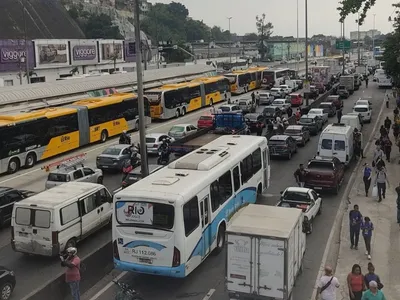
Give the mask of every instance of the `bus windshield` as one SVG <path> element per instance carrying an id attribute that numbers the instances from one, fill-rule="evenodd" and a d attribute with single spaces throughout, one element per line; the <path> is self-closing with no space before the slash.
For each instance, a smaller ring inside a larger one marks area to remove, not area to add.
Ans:
<path id="1" fill-rule="evenodd" d="M 228 78 L 230 84 L 232 84 L 236 83 L 237 79 L 237 75 L 225 75 L 226 78 Z"/>
<path id="2" fill-rule="evenodd" d="M 116 219 L 118 223 L 122 226 L 130 226 L 152 228 L 166 230 L 171 230 L 174 225 L 174 206 L 168 204 L 164 204 L 152 202 L 120 201 L 117 201 L 115 205 L 116 205 Z"/>

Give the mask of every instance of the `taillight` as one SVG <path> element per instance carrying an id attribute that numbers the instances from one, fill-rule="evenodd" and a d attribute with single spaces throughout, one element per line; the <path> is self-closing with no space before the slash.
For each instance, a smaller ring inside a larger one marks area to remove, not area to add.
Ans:
<path id="1" fill-rule="evenodd" d="M 15 227 L 11 226 L 11 240 L 13 241 L 15 236 L 14 235 L 14 228 Z"/>
<path id="2" fill-rule="evenodd" d="M 117 242 L 115 239 L 113 242 L 113 255 L 115 259 L 120 260 L 120 258 L 118 248 Z"/>
<path id="3" fill-rule="evenodd" d="M 180 252 L 175 246 L 174 248 L 173 259 L 172 263 L 172 267 L 176 267 L 180 266 L 181 262 L 181 257 Z"/>
<path id="4" fill-rule="evenodd" d="M 59 240 L 58 242 L 58 232 L 56 231 L 52 231 L 52 244 L 54 245 L 58 244 Z"/>

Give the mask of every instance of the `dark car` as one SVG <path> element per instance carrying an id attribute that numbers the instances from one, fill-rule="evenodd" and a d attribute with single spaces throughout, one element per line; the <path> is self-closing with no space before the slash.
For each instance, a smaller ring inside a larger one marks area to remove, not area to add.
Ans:
<path id="1" fill-rule="evenodd" d="M 26 191 L 22 191 L 7 187 L 0 187 L 0 226 L 3 226 L 2 227 L 10 222 L 12 214 L 13 207 L 15 203 L 21 200 L 25 199 L 34 194 L 33 192 Z"/>
<path id="2" fill-rule="evenodd" d="M 11 296 L 16 284 L 16 280 L 14 272 L 2 266 L 0 266 L 0 299 L 2 300 L 6 300 L 11 299 Z"/>
<path id="3" fill-rule="evenodd" d="M 130 159 L 132 155 L 133 151 L 136 152 L 131 145 L 121 144 L 117 144 L 107 147 L 102 153 L 97 156 L 96 161 L 96 165 L 98 169 L 105 170 L 122 170 L 126 161 Z M 140 157 L 139 153 L 137 157 Z"/>
<path id="4" fill-rule="evenodd" d="M 284 157 L 290 160 L 291 159 L 293 154 L 297 152 L 297 144 L 295 140 L 291 137 L 286 135 L 273 135 L 269 140 L 270 157 Z"/>
<path id="5" fill-rule="evenodd" d="M 332 117 L 336 115 L 336 106 L 331 102 L 323 102 L 319 104 L 318 108 L 323 109 L 323 112 L 328 114 L 328 117 Z"/>
<path id="6" fill-rule="evenodd" d="M 296 125 L 291 125 L 287 127 L 284 133 L 286 135 L 290 136 L 296 141 L 297 145 L 305 146 L 305 145 L 310 139 L 310 133 L 307 127 L 306 126 Z"/>
<path id="7" fill-rule="evenodd" d="M 315 190 L 321 190 L 325 189 L 332 190 L 336 195 L 339 191 L 340 187 L 343 182 L 345 169 L 344 164 L 341 163 L 338 158 L 334 157 L 325 159 L 326 158 L 316 157 L 314 159 L 310 160 L 305 171 L 306 172 L 305 183 L 305 187 L 311 188 Z"/>
<path id="8" fill-rule="evenodd" d="M 282 112 L 280 108 L 276 106 L 271 106 L 265 107 L 263 111 L 263 116 L 267 119 L 275 119 L 277 117 L 282 117 Z"/>
<path id="9" fill-rule="evenodd" d="M 244 117 L 248 125 L 251 132 L 257 132 L 259 128 L 265 128 L 266 126 L 266 119 L 263 114 L 257 113 L 248 113 L 250 114 L 246 114 Z"/>
<path id="10" fill-rule="evenodd" d="M 298 125 L 302 125 L 303 127 L 307 127 L 310 132 L 310 134 L 315 135 L 317 135 L 320 130 L 321 132 L 323 125 L 323 120 L 317 116 L 315 115 L 303 115 L 298 122 Z"/>
<path id="11" fill-rule="evenodd" d="M 339 85 L 337 90 L 337 94 L 341 97 L 339 98 L 343 98 L 347 99 L 348 98 L 350 94 L 346 87 L 346 86 L 343 85 Z"/>
<path id="12" fill-rule="evenodd" d="M 122 182 L 121 186 L 123 189 L 143 179 L 143 177 L 141 173 L 141 168 L 135 168 L 127 174 L 126 175 Z M 149 164 L 148 167 L 149 175 L 159 170 L 164 167 L 163 165 Z"/>
<path id="13" fill-rule="evenodd" d="M 336 109 L 340 109 L 343 108 L 343 101 L 341 100 L 339 95 L 330 95 L 330 97 L 329 95 L 325 101 L 326 102 L 330 102 L 334 104 L 336 108 Z"/>

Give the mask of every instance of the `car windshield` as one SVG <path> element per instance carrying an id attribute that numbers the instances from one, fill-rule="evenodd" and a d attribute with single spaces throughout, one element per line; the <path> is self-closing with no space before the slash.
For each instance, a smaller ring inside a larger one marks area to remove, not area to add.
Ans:
<path id="1" fill-rule="evenodd" d="M 246 114 L 245 117 L 245 119 L 249 119 L 251 121 L 257 121 L 259 115 L 257 114 Z"/>
<path id="2" fill-rule="evenodd" d="M 310 202 L 310 200 L 307 194 L 306 193 L 290 191 L 287 191 L 283 194 L 282 199 L 283 200 L 300 202 Z"/>
<path id="3" fill-rule="evenodd" d="M 247 102 L 245 101 L 241 101 L 240 100 L 239 105 L 244 106 L 248 105 L 247 104 Z"/>
<path id="4" fill-rule="evenodd" d="M 202 116 L 201 115 L 200 120 L 205 121 L 211 121 L 213 119 L 212 116 Z"/>
<path id="5" fill-rule="evenodd" d="M 313 119 L 311 118 L 300 118 L 299 122 L 302 123 L 309 124 L 313 123 Z"/>
<path id="6" fill-rule="evenodd" d="M 220 110 L 224 112 L 229 112 L 230 111 L 230 107 L 226 106 L 222 106 L 221 105 Z"/>
<path id="7" fill-rule="evenodd" d="M 146 228 L 151 228 L 165 230 L 169 230 L 173 228 L 174 224 L 174 206 L 168 204 L 164 204 L 153 202 L 116 201 L 116 219 L 120 226 L 134 226 Z"/>
<path id="8" fill-rule="evenodd" d="M 318 114 L 316 115 L 322 114 L 322 111 L 320 110 L 311 109 L 308 113 L 309 114 Z"/>
<path id="9" fill-rule="evenodd" d="M 266 113 L 275 113 L 276 109 L 275 111 L 275 108 L 264 108 L 263 112 Z"/>
<path id="10" fill-rule="evenodd" d="M 109 155 L 119 155 L 121 151 L 121 149 L 112 147 L 105 149 L 102 153 L 102 154 Z"/>
<path id="11" fill-rule="evenodd" d="M 291 99 L 295 99 L 299 98 L 299 95 L 290 95 Z"/>
<path id="12" fill-rule="evenodd" d="M 354 110 L 356 112 L 367 112 L 368 110 L 368 108 L 364 107 L 355 107 Z"/>
<path id="13" fill-rule="evenodd" d="M 285 132 L 285 134 L 290 135 L 300 135 L 302 134 L 301 130 L 295 129 L 286 129 Z"/>
<path id="14" fill-rule="evenodd" d="M 170 130 L 170 132 L 184 132 L 185 127 L 183 126 L 173 126 Z"/>
<path id="15" fill-rule="evenodd" d="M 270 95 L 265 93 L 260 93 L 260 97 L 270 97 Z"/>
<path id="16" fill-rule="evenodd" d="M 331 162 L 323 161 L 312 161 L 308 164 L 308 168 L 311 169 L 318 169 L 329 170 L 333 170 L 333 164 Z"/>
<path id="17" fill-rule="evenodd" d="M 280 105 L 284 104 L 284 101 L 280 100 L 275 100 L 274 102 L 273 100 L 273 105 Z"/>
<path id="18" fill-rule="evenodd" d="M 67 182 L 68 175 L 67 174 L 51 173 L 48 176 L 48 181 L 59 182 Z"/>
<path id="19" fill-rule="evenodd" d="M 329 104 L 320 104 L 319 107 L 322 108 L 331 108 L 331 105 Z"/>
<path id="20" fill-rule="evenodd" d="M 271 145 L 286 145 L 286 141 L 284 140 L 270 140 L 269 143 Z"/>
<path id="21" fill-rule="evenodd" d="M 155 143 L 156 142 L 156 138 L 148 137 L 146 137 L 146 143 Z"/>
<path id="22" fill-rule="evenodd" d="M 369 105 L 369 102 L 364 100 L 360 100 L 356 102 L 356 105 Z"/>

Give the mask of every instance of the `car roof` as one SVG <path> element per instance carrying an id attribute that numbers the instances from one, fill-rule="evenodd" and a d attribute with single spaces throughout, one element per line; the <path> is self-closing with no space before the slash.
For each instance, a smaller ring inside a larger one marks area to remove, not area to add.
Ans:
<path id="1" fill-rule="evenodd" d="M 49 174 L 68 174 L 74 172 L 74 171 L 82 169 L 83 167 L 87 167 L 87 166 L 80 164 L 75 166 L 69 167 L 63 167 L 57 168 L 53 170 L 50 171 Z M 93 169 L 92 167 L 91 169 Z"/>
<path id="2" fill-rule="evenodd" d="M 280 90 L 280 88 L 278 87 L 275 87 L 271 88 L 271 90 Z"/>
<path id="3" fill-rule="evenodd" d="M 287 135 L 275 135 L 271 137 L 270 140 L 285 140 L 289 138 L 289 136 Z"/>
<path id="4" fill-rule="evenodd" d="M 323 113 L 323 109 L 317 108 L 311 108 L 309 111 L 309 112 L 314 110 L 315 111 L 322 111 Z"/>
<path id="5" fill-rule="evenodd" d="M 105 150 L 108 149 L 112 148 L 117 149 L 123 150 L 123 149 L 131 147 L 131 145 L 125 144 L 116 144 L 112 145 L 106 148 Z"/>
<path id="6" fill-rule="evenodd" d="M 288 95 L 292 96 L 294 95 L 297 96 L 301 96 L 301 94 L 299 93 L 292 93 Z"/>
<path id="7" fill-rule="evenodd" d="M 305 126 L 299 125 L 290 125 L 285 129 L 289 129 L 300 130 Z"/>
<path id="8" fill-rule="evenodd" d="M 271 105 L 266 107 L 265 106 L 264 110 L 267 109 L 272 109 L 270 108 L 274 109 L 278 109 L 276 108 L 280 109 L 279 108 L 278 106 Z"/>
<path id="9" fill-rule="evenodd" d="M 223 105 L 219 106 L 221 107 L 230 107 L 237 106 L 237 104 L 225 104 Z"/>
<path id="10" fill-rule="evenodd" d="M 272 102 L 278 101 L 276 100 L 281 101 L 285 101 L 287 99 L 280 98 L 278 99 L 276 99 Z"/>
<path id="11" fill-rule="evenodd" d="M 358 104 L 353 107 L 355 108 L 359 107 L 364 108 L 369 108 L 369 105 L 362 104 Z"/>
<path id="12" fill-rule="evenodd" d="M 193 125 L 188 123 L 184 124 L 183 123 L 181 124 L 176 124 L 171 127 L 172 128 L 173 127 L 177 127 L 179 126 L 184 127 Z"/>
<path id="13" fill-rule="evenodd" d="M 308 161 L 310 162 L 314 161 L 327 162 L 332 162 L 334 159 L 334 157 L 328 158 L 330 157 L 321 157 L 317 156 L 312 159 Z"/>
<path id="14" fill-rule="evenodd" d="M 11 190 L 13 189 L 9 187 L 1 187 L 0 185 L 0 194 L 2 194 Z"/>
<path id="15" fill-rule="evenodd" d="M 153 138 L 157 138 L 164 135 L 168 135 L 165 133 L 150 133 L 145 135 L 147 136 L 145 137 Z"/>
<path id="16" fill-rule="evenodd" d="M 333 105 L 332 104 L 332 102 L 321 102 L 320 105 L 323 104 Z"/>
<path id="17" fill-rule="evenodd" d="M 292 192 L 303 193 L 307 193 L 311 191 L 312 191 L 312 189 L 300 187 L 289 187 L 283 192 Z"/>

